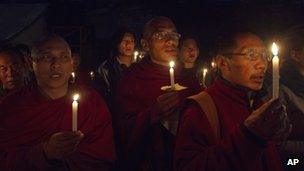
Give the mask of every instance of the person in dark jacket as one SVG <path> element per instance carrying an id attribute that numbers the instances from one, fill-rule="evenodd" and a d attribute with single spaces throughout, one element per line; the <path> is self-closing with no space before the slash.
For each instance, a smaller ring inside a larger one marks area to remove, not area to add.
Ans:
<path id="1" fill-rule="evenodd" d="M 133 57 L 135 46 L 135 35 L 130 29 L 123 27 L 121 28 L 120 28 L 114 33 L 113 38 L 112 49 L 112 53 L 111 57 L 105 60 L 98 68 L 98 72 L 100 76 L 101 81 L 99 82 L 103 85 L 97 85 L 102 87 L 102 94 L 108 104 L 110 109 L 111 109 L 111 105 L 112 101 L 113 93 L 115 90 L 117 83 L 121 78 L 124 74 L 126 70 L 130 67 L 133 59 Z"/>

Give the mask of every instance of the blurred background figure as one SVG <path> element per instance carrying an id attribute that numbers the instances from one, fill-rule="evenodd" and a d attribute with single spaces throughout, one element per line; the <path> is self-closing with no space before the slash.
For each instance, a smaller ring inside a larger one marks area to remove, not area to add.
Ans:
<path id="1" fill-rule="evenodd" d="M 12 91 L 21 88 L 23 85 L 24 87 L 25 69 L 23 56 L 18 50 L 18 49 L 10 45 L 2 45 L 2 47 L 0 47 L 0 80 L 2 87 L 0 90 L 0 100 L 5 97 L 8 93 Z"/>
<path id="2" fill-rule="evenodd" d="M 110 110 L 111 108 L 112 98 L 118 82 L 132 63 L 134 55 L 135 43 L 135 34 L 131 29 L 124 27 L 120 27 L 114 34 L 112 40 L 112 45 L 111 56 L 102 63 L 98 68 L 98 72 L 100 75 L 101 80 L 99 85 L 96 87 L 100 87 L 104 98 L 108 103 Z"/>
<path id="3" fill-rule="evenodd" d="M 200 50 L 199 49 L 198 40 L 195 36 L 191 35 L 187 35 L 182 37 L 179 43 L 180 52 L 179 53 L 179 59 L 181 62 L 183 66 L 183 68 L 181 72 L 181 78 L 182 78 L 187 81 L 190 86 L 191 87 L 195 87 L 195 90 L 197 90 L 197 93 L 201 90 L 200 85 L 200 78 L 199 80 L 200 75 L 199 73 L 201 68 L 198 67 L 197 62 L 197 58 L 198 60 Z"/>

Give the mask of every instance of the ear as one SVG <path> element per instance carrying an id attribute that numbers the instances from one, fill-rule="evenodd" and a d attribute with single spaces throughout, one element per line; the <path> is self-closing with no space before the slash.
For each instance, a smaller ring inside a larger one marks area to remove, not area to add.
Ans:
<path id="1" fill-rule="evenodd" d="M 228 58 L 223 56 L 224 55 L 219 55 L 215 57 L 216 61 L 216 64 L 217 66 L 221 71 L 223 73 L 231 70 L 231 62 Z"/>
<path id="2" fill-rule="evenodd" d="M 295 50 L 291 50 L 290 54 L 290 58 L 294 61 L 296 62 L 300 62 L 299 57 L 298 59 L 299 53 L 299 52 Z"/>
<path id="3" fill-rule="evenodd" d="M 149 50 L 149 48 L 148 41 L 145 39 L 141 39 L 140 43 L 141 42 L 142 49 L 146 52 L 150 51 Z"/>

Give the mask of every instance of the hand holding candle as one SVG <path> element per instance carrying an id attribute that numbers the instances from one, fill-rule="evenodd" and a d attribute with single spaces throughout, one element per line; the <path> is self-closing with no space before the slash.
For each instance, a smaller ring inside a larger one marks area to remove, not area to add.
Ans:
<path id="1" fill-rule="evenodd" d="M 279 96 L 279 64 L 278 51 L 279 51 L 277 46 L 274 42 L 272 45 L 273 60 L 272 58 L 272 70 L 273 84 L 272 93 L 273 99 L 277 99 Z"/>
<path id="2" fill-rule="evenodd" d="M 79 94 L 75 94 L 73 95 L 72 110 L 72 131 L 77 131 L 78 115 L 78 101 L 77 101 L 79 98 Z"/>
<path id="3" fill-rule="evenodd" d="M 171 88 L 173 91 L 175 87 L 174 74 L 174 65 L 175 65 L 174 61 L 170 61 L 169 65 L 170 67 L 169 71 L 170 75 L 170 80 Z"/>

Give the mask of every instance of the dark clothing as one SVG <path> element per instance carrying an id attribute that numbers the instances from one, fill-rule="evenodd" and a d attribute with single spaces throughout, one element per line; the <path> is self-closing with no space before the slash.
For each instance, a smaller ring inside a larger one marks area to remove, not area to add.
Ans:
<path id="1" fill-rule="evenodd" d="M 57 99 L 51 100 L 43 98 L 37 86 L 25 87 L 20 90 L 10 94 L 4 99 L 0 105 L 0 170 L 6 171 L 33 170 L 90 170 L 110 170 L 116 158 L 111 118 L 110 114 L 105 103 L 98 93 L 92 89 L 84 86 L 76 87 L 81 96 L 79 101 L 78 120 L 78 129 L 84 133 L 84 137 L 78 145 L 76 151 L 67 156 L 57 160 L 48 160 L 45 156 L 42 144 L 53 134 L 59 132 L 68 132 L 72 130 L 72 101 L 69 93 L 65 96 Z"/>
<path id="2" fill-rule="evenodd" d="M 122 147 L 123 164 L 125 165 L 124 170 L 142 170 L 146 171 L 153 170 L 164 170 L 168 171 L 172 170 L 172 158 L 175 140 L 175 136 L 163 126 L 160 122 L 154 123 L 151 120 L 151 116 L 160 115 L 155 108 L 156 99 L 161 95 L 165 93 L 165 91 L 161 90 L 161 87 L 170 85 L 169 67 L 156 64 L 152 62 L 148 57 L 130 67 L 126 76 L 122 78 L 117 88 L 116 101 L 115 107 L 119 110 L 115 117 L 117 121 L 117 130 L 118 128 Z M 175 82 L 189 88 L 178 92 L 181 98 L 184 98 L 192 94 L 193 89 L 189 83 L 185 83 L 179 76 L 180 70 L 178 66 L 174 67 L 175 73 Z"/>
<path id="3" fill-rule="evenodd" d="M 198 72 L 197 68 L 193 67 L 195 68 L 184 68 L 181 70 L 180 77 L 184 81 L 186 85 L 191 85 L 188 87 L 192 87 L 193 89 L 193 94 L 197 94 L 198 93 L 204 89 L 204 87 L 200 85 L 200 81 L 198 77 Z"/>
<path id="4" fill-rule="evenodd" d="M 287 163 L 289 158 L 297 158 L 303 161 L 304 145 L 304 134 L 303 130 L 304 124 L 304 76 L 300 74 L 295 65 L 292 61 L 288 60 L 283 63 L 280 72 L 280 98 L 284 99 L 287 109 L 287 113 L 290 119 L 292 126 L 292 130 L 286 141 L 279 143 L 279 149 L 284 163 Z M 301 162 L 296 166 L 286 166 L 286 169 L 304 168 L 304 164 Z"/>
<path id="5" fill-rule="evenodd" d="M 190 100 L 186 103 L 181 115 L 181 119 L 176 142 L 174 165 L 176 170 L 183 170 L 222 171 L 220 170 L 227 171 L 263 171 L 267 170 L 272 171 L 282 170 L 279 157 L 273 142 L 266 142 L 252 133 L 242 124 L 246 118 L 250 115 L 252 110 L 247 93 L 244 89 L 235 87 L 223 80 L 217 79 L 214 84 L 205 90 L 211 97 L 216 107 L 219 121 L 220 135 L 220 140 L 214 140 L 213 135 L 214 135 L 213 130 L 208 120 L 206 115 L 196 100 Z"/>
<path id="6" fill-rule="evenodd" d="M 111 111 L 112 105 L 115 89 L 116 91 L 117 84 L 122 77 L 128 69 L 126 65 L 122 64 L 121 65 L 116 57 L 111 57 L 103 62 L 98 68 L 98 72 L 100 75 L 100 81 L 99 83 L 103 85 L 97 85 L 101 87 L 101 91 L 103 96 L 110 108 Z"/>

